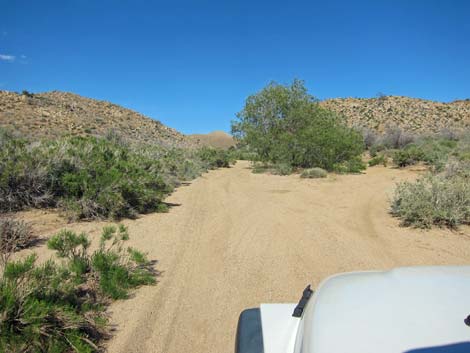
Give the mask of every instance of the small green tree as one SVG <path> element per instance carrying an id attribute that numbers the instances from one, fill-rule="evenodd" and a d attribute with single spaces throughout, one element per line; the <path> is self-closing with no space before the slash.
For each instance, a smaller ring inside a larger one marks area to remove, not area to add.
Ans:
<path id="1" fill-rule="evenodd" d="M 343 118 L 328 110 L 321 108 L 316 99 L 308 93 L 303 81 L 297 80 L 287 87 L 273 82 L 256 94 L 249 97 L 242 111 L 237 114 L 237 120 L 232 122 L 232 133 L 237 139 L 250 146 L 252 150 L 256 152 L 260 161 L 275 163 L 286 163 L 294 167 L 301 167 L 305 168 L 318 167 L 331 170 L 338 164 L 358 157 L 364 149 L 363 138 L 359 133 L 346 126 Z"/>

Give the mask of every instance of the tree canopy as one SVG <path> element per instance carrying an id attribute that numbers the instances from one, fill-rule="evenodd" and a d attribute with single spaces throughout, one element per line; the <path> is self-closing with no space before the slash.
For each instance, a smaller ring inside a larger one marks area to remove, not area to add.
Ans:
<path id="1" fill-rule="evenodd" d="M 346 125 L 343 117 L 323 108 L 318 104 L 318 100 L 308 93 L 303 81 L 295 79 L 290 85 L 283 85 L 273 82 L 257 93 L 248 97 L 244 109 L 237 114 L 237 119 L 232 122 L 232 133 L 238 140 L 247 145 L 256 152 L 260 161 L 276 163 L 286 163 L 294 167 L 300 167 L 304 168 L 319 167 L 332 171 L 338 165 L 358 158 L 364 149 L 362 136 L 357 132 Z"/>

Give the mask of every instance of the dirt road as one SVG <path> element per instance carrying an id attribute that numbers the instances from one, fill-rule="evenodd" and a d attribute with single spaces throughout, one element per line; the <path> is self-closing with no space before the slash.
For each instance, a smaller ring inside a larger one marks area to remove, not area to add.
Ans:
<path id="1" fill-rule="evenodd" d="M 368 269 L 386 269 L 394 266 L 432 264 L 462 264 L 470 262 L 470 235 L 467 228 L 458 234 L 443 230 L 419 231 L 398 227 L 398 221 L 387 214 L 389 197 L 396 181 L 414 177 L 412 172 L 377 167 L 369 169 L 366 175 L 331 177 L 326 180 L 302 180 L 295 176 L 286 177 L 252 174 L 246 162 L 239 162 L 234 168 L 215 171 L 180 189 L 168 199 L 176 205 L 169 214 L 151 215 L 129 223 L 134 245 L 148 250 L 150 258 L 159 259 L 158 267 L 163 273 L 157 286 L 139 289 L 134 299 L 120 302 L 112 306 L 112 319 L 117 325 L 116 337 L 109 343 L 109 351 L 114 353 L 143 352 L 179 353 L 184 352 L 233 352 L 235 329 L 239 312 L 244 308 L 258 306 L 260 302 L 295 302 L 307 283 L 315 285 L 326 276 L 341 271 Z"/>
<path id="2" fill-rule="evenodd" d="M 380 167 L 369 168 L 365 175 L 331 176 L 324 180 L 303 180 L 296 176 L 276 176 L 252 174 L 247 162 L 239 162 L 235 167 L 211 172 L 189 185 L 179 188 L 167 201 L 176 204 L 168 214 L 156 214 L 144 216 L 138 220 L 125 222 L 129 227 L 132 245 L 148 251 L 149 258 L 158 260 L 158 268 L 162 273 L 156 286 L 142 288 L 136 291 L 134 298 L 111 305 L 111 321 L 116 324 L 115 337 L 107 344 L 110 353 L 182 353 L 233 352 L 235 331 L 239 312 L 245 308 L 257 306 L 262 302 L 296 302 L 306 284 L 311 283 L 315 286 L 325 277 L 336 272 L 357 270 L 386 269 L 396 266 L 434 264 L 468 264 L 470 260 L 470 232 L 468 227 L 456 233 L 445 230 L 422 231 L 399 227 L 398 221 L 388 214 L 388 200 L 397 181 L 416 177 L 414 172 Z M 84 229 L 98 232 L 102 224 L 90 223 L 76 226 Z"/>

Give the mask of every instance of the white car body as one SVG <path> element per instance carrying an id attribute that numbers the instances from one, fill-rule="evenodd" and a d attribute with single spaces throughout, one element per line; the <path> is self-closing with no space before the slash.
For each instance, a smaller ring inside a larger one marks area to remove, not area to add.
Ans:
<path id="1" fill-rule="evenodd" d="M 263 353 L 445 353 L 457 353 L 470 352 L 470 327 L 464 321 L 470 314 L 470 266 L 437 266 L 433 267 L 412 267 L 400 268 L 385 272 L 357 272 L 335 275 L 324 280 L 308 301 L 300 318 L 291 316 L 297 304 L 261 304 L 259 308 L 261 325 Z M 249 353 L 257 351 L 247 349 Z M 239 349 L 237 353 L 245 353 Z"/>

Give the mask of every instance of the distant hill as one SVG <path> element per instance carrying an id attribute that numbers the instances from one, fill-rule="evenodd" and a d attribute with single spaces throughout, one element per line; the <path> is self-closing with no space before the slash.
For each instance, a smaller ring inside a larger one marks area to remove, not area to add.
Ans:
<path id="1" fill-rule="evenodd" d="M 215 131 L 208 134 L 194 134 L 189 136 L 197 142 L 203 144 L 201 145 L 209 146 L 217 148 L 227 149 L 236 144 L 236 142 L 232 136 L 225 132 L 221 131 Z"/>
<path id="2" fill-rule="evenodd" d="M 5 91 L 0 91 L 0 126 L 12 129 L 22 134 L 33 138 L 56 137 L 68 134 L 75 135 L 105 135 L 108 131 L 113 130 L 119 134 L 131 140 L 150 143 L 157 143 L 165 146 L 194 147 L 198 145 L 197 141 L 182 134 L 175 130 L 139 113 L 112 103 L 83 97 L 72 93 L 56 91 L 34 94 L 21 94 Z"/>
<path id="3" fill-rule="evenodd" d="M 323 107 L 344 115 L 347 119 L 349 125 L 356 126 L 367 127 L 382 132 L 387 125 L 392 126 L 398 126 L 408 131 L 423 132 L 437 132 L 443 129 L 454 129 L 458 130 L 470 128 L 470 100 L 460 100 L 449 103 L 444 103 L 421 99 L 397 96 L 383 96 L 378 98 L 338 98 L 325 100 L 320 103 Z"/>

